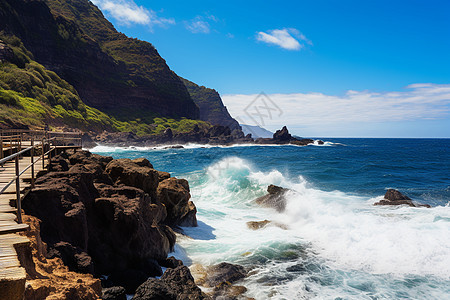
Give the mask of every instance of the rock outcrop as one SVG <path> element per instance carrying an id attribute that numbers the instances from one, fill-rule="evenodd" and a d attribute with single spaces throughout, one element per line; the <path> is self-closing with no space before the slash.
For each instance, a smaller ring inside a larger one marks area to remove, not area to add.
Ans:
<path id="1" fill-rule="evenodd" d="M 398 190 L 392 189 L 388 189 L 385 195 L 383 200 L 381 200 L 378 202 L 374 203 L 374 205 L 407 205 L 413 207 L 425 207 L 429 208 L 432 206 L 425 204 L 417 204 L 412 201 L 409 197 L 404 195 L 400 192 Z"/>
<path id="2" fill-rule="evenodd" d="M 159 183 L 157 190 L 157 197 L 165 206 L 169 215 L 166 219 L 169 224 L 188 227 L 197 227 L 196 212 L 196 208 L 193 202 L 188 200 L 191 198 L 190 194 L 189 185 L 187 181 L 183 179 L 172 178 L 168 178 Z"/>
<path id="3" fill-rule="evenodd" d="M 150 276 L 160 276 L 162 272 L 159 262 L 165 262 L 168 254 L 173 248 L 177 237 L 169 226 L 196 226 L 195 205 L 190 201 L 189 186 L 186 180 L 171 178 L 160 181 L 161 176 L 170 176 L 153 169 L 151 163 L 145 159 L 130 160 L 126 159 L 114 160 L 110 157 L 105 157 L 82 151 L 72 153 L 64 153 L 53 158 L 51 164 L 52 171 L 36 179 L 35 187 L 23 200 L 23 208 L 25 212 L 42 220 L 41 234 L 43 239 L 49 246 L 48 256 L 60 258 L 73 271 L 97 275 L 109 275 L 108 286 L 122 286 L 130 294 Z"/>
<path id="4" fill-rule="evenodd" d="M 259 138 L 255 140 L 256 145 L 257 144 L 292 144 L 301 146 L 305 146 L 314 143 L 314 140 L 310 139 L 299 139 L 292 136 L 289 132 L 286 126 L 285 126 L 280 130 L 278 130 L 274 133 L 272 138 Z M 324 144 L 324 142 L 319 140 L 317 144 Z"/>
<path id="5" fill-rule="evenodd" d="M 195 283 L 208 289 L 208 295 L 213 299 L 228 299 L 232 300 L 236 299 L 244 299 L 246 298 L 241 296 L 248 290 L 244 286 L 236 285 L 241 280 L 247 276 L 247 271 L 240 265 L 223 262 L 219 264 L 206 267 L 199 265 L 195 265 L 191 266 L 191 271 L 195 279 Z"/>
<path id="6" fill-rule="evenodd" d="M 209 299 L 195 283 L 193 278 L 189 270 L 186 266 L 180 266 L 174 269 L 167 269 L 166 271 L 160 279 L 150 278 L 137 289 L 135 294 L 132 300 L 158 300 L 162 299 L 169 300 L 179 300 L 183 299 L 194 300 Z"/>
<path id="7" fill-rule="evenodd" d="M 288 189 L 273 185 L 269 185 L 267 190 L 268 194 L 264 196 L 258 198 L 254 201 L 258 204 L 266 207 L 275 208 L 278 212 L 282 212 L 285 210 L 286 204 L 285 194 L 290 190 Z"/>

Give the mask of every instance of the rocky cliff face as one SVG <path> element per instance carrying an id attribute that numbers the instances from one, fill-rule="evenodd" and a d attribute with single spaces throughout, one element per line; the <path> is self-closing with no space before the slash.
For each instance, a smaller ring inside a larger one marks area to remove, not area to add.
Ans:
<path id="1" fill-rule="evenodd" d="M 186 86 L 194 102 L 197 104 L 200 109 L 200 118 L 201 120 L 209 122 L 214 125 L 219 125 L 228 127 L 232 130 L 237 130 L 241 131 L 241 128 L 238 122 L 233 118 L 232 118 L 227 109 L 224 105 L 221 98 L 219 94 L 216 90 L 200 86 L 188 80 L 181 78 Z"/>
<path id="2" fill-rule="evenodd" d="M 145 115 L 155 114 L 173 117 L 184 117 L 195 119 L 199 118 L 199 110 L 191 98 L 186 88 L 176 74 L 172 72 L 153 46 L 149 43 L 129 38 L 117 32 L 114 28 L 103 16 L 96 6 L 88 0 L 71 0 L 67 1 L 49 0 L 0 0 L 0 30 L 19 37 L 34 56 L 35 60 L 52 70 L 75 87 L 84 102 L 103 111 L 125 117 L 118 112 L 127 111 L 126 118 L 131 119 Z M 132 114 L 138 110 L 140 115 Z"/>
<path id="3" fill-rule="evenodd" d="M 53 158 L 50 167 L 51 172 L 36 179 L 36 186 L 23 200 L 23 208 L 26 213 L 42 220 L 41 229 L 42 240 L 49 245 L 48 258 L 60 257 L 71 271 L 96 275 L 110 275 L 107 285 L 123 286 L 130 294 L 150 276 L 158 276 L 162 274 L 161 265 L 165 265 L 167 256 L 174 246 L 176 237 L 170 226 L 197 226 L 195 204 L 190 201 L 189 186 L 186 181 L 170 178 L 170 174 L 155 170 L 148 160 L 143 159 L 133 160 L 127 159 L 115 160 L 86 152 L 77 152 L 73 154 L 65 153 Z"/>

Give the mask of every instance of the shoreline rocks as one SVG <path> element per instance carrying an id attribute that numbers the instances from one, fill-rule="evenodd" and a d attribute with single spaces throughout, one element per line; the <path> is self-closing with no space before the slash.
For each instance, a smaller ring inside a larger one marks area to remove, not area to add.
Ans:
<path id="1" fill-rule="evenodd" d="M 168 127 L 163 133 L 156 135 L 152 135 L 138 136 L 131 132 L 103 132 L 97 135 L 92 132 L 90 137 L 84 137 L 85 145 L 88 148 L 92 148 L 98 144 L 109 146 L 118 146 L 122 147 L 133 146 L 145 146 L 149 147 L 162 146 L 166 146 L 162 149 L 182 149 L 184 144 L 191 143 L 201 144 L 222 145 L 227 146 L 237 144 L 252 144 L 263 145 L 268 144 L 272 145 L 276 144 L 281 145 L 285 145 L 289 144 L 302 146 L 306 146 L 315 142 L 311 139 L 300 139 L 292 136 L 289 132 L 286 126 L 274 133 L 273 138 L 261 138 L 253 139 L 251 134 L 246 135 L 240 130 L 233 130 L 225 126 L 215 125 L 206 129 L 196 126 L 192 131 L 183 133 L 175 133 Z M 320 145 L 325 143 L 320 140 L 316 142 Z"/>
<path id="2" fill-rule="evenodd" d="M 210 299 L 207 295 L 203 293 L 199 287 L 195 284 L 194 279 L 186 266 L 180 266 L 173 269 L 167 269 L 160 279 L 150 278 L 137 288 L 135 295 L 132 299 L 135 300 L 157 300 L 162 299 L 169 300 L 186 299 L 193 300 Z"/>
<path id="3" fill-rule="evenodd" d="M 50 172 L 44 174 L 36 180 L 34 189 L 23 199 L 22 206 L 26 213 L 41 219 L 41 238 L 48 246 L 49 250 L 47 256 L 60 259 L 73 271 L 95 275 L 110 275 L 108 280 L 104 282 L 105 288 L 117 286 L 124 287 L 127 293 L 133 293 L 139 285 L 146 281 L 148 277 L 162 275 L 161 264 L 179 266 L 179 262 L 168 260 L 167 255 L 172 251 L 177 238 L 171 227 L 186 226 L 197 226 L 195 205 L 190 199 L 189 183 L 184 179 L 171 178 L 169 173 L 157 171 L 147 159 L 130 160 L 126 159 L 115 160 L 85 151 L 68 151 L 52 158 Z"/>

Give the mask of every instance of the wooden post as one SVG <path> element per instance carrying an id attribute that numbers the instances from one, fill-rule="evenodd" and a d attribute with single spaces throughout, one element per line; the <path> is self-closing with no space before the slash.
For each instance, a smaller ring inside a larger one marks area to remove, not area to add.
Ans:
<path id="1" fill-rule="evenodd" d="M 3 149 L 3 136 L 0 136 L 0 159 L 3 159 L 4 158 Z"/>
<path id="2" fill-rule="evenodd" d="M 15 158 L 15 173 L 17 177 L 16 180 L 16 197 L 17 215 L 18 223 L 21 224 L 22 222 L 21 200 L 20 191 L 20 178 L 18 177 L 20 172 L 19 171 L 19 158 L 17 155 Z"/>
<path id="3" fill-rule="evenodd" d="M 45 136 L 44 138 L 43 136 L 41 145 L 42 147 L 42 159 L 41 157 L 43 169 L 45 169 L 45 146 L 44 142 L 45 140 Z"/>
<path id="4" fill-rule="evenodd" d="M 22 149 L 22 133 L 21 132 L 18 138 L 19 140 L 19 153 Z"/>
<path id="5" fill-rule="evenodd" d="M 34 138 L 32 134 L 31 135 L 31 149 L 30 153 L 31 159 L 31 188 L 34 188 L 35 177 L 34 162 Z"/>

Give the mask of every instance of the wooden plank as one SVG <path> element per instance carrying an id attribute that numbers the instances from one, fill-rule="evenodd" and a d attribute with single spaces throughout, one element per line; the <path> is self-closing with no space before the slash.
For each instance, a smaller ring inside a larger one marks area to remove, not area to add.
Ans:
<path id="1" fill-rule="evenodd" d="M 25 231 L 29 228 L 29 225 L 25 224 L 16 224 L 18 223 L 11 225 L 0 225 L 0 235 L 5 234 L 14 233 L 18 232 Z"/>

